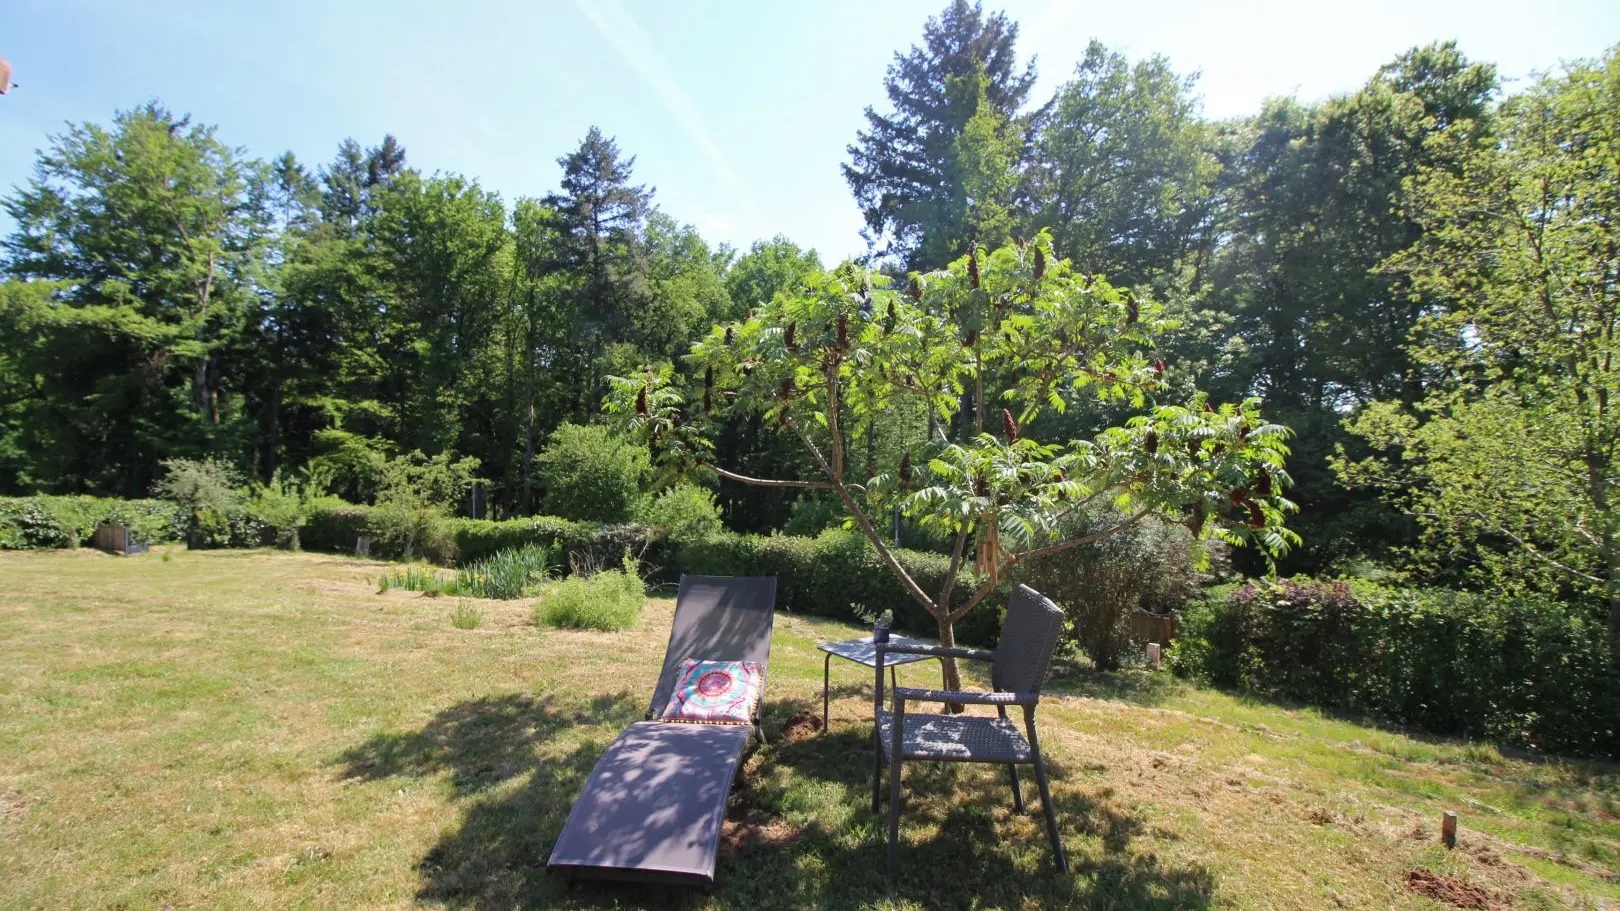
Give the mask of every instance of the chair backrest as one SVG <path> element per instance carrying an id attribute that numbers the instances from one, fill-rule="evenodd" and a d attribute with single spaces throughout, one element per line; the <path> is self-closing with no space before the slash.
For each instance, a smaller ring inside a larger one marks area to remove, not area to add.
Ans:
<path id="1" fill-rule="evenodd" d="M 746 660 L 759 662 L 763 670 L 768 663 L 773 622 L 776 587 L 776 577 L 713 577 L 685 575 L 680 582 L 671 633 L 659 679 L 648 712 L 648 718 L 655 717 L 667 704 L 685 660 Z"/>
<path id="2" fill-rule="evenodd" d="M 1052 653 L 1062 633 L 1064 614 L 1051 601 L 1026 585 L 1019 584 L 1011 595 L 992 667 L 992 685 L 996 691 L 1038 693 L 1047 673 Z"/>

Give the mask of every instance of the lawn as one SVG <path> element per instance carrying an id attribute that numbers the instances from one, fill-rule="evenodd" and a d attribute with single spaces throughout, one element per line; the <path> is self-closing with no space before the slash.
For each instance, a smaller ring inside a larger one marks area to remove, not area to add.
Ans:
<path id="1" fill-rule="evenodd" d="M 1040 715 L 1072 875 L 1055 872 L 1038 815 L 1016 816 L 1000 770 L 957 766 L 908 766 L 900 880 L 885 884 L 881 830 L 868 809 L 870 679 L 854 665 L 837 666 L 831 732 L 786 731 L 793 715 L 820 708 L 821 660 L 815 642 L 858 634 L 856 627 L 786 615 L 778 617 L 766 716 L 770 744 L 752 752 L 734 794 L 716 888 L 711 893 L 584 885 L 568 890 L 543 872 L 544 858 L 584 777 L 605 745 L 644 710 L 670 623 L 671 601 L 654 597 L 635 628 L 620 634 L 540 630 L 527 603 L 436 599 L 375 589 L 381 564 L 323 556 L 228 552 L 112 557 L 84 551 L 0 556 L 0 908 L 588 907 L 787 908 L 1442 908 L 1408 888 L 1408 873 L 1425 869 L 1480 888 L 1495 908 L 1620 908 L 1620 771 L 1612 766 L 1506 757 L 1491 746 L 1425 739 L 1179 684 L 1163 674 L 1098 675 L 1070 662 L 1056 668 Z M 1461 813 L 1460 845 L 1451 852 L 1436 844 L 1443 809 Z M 937 680 L 925 664 L 902 669 L 903 683 Z"/>

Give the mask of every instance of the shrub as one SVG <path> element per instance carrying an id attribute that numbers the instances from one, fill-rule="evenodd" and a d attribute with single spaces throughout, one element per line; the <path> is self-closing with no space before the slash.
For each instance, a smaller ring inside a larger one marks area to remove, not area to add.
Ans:
<path id="1" fill-rule="evenodd" d="M 592 525 L 549 516 L 536 516 L 500 521 L 477 519 L 452 519 L 450 525 L 458 559 L 464 563 L 473 563 L 503 551 L 535 546 L 550 548 L 559 554 L 587 545 L 597 529 Z"/>
<path id="2" fill-rule="evenodd" d="M 188 519 L 187 544 L 195 547 L 228 546 L 231 536 L 229 514 L 237 507 L 239 500 L 237 489 L 242 482 L 239 472 L 227 462 L 213 458 L 200 460 L 176 458 L 161 462 L 165 472 L 152 489 L 155 496 L 173 502 Z"/>
<path id="3" fill-rule="evenodd" d="M 324 498 L 310 503 L 307 519 L 300 536 L 302 545 L 311 550 L 338 553 L 353 553 L 358 537 L 368 534 L 371 526 L 370 508 L 348 504 L 335 498 Z"/>
<path id="4" fill-rule="evenodd" d="M 1411 724 L 1437 733 L 1485 737 L 1533 749 L 1613 757 L 1620 753 L 1620 661 L 1603 624 L 1547 601 L 1435 590 L 1394 589 L 1361 582 L 1323 582 L 1306 579 L 1243 585 L 1196 602 L 1184 615 L 1180 637 L 1172 650 L 1172 665 L 1180 672 L 1216 683 Z"/>
<path id="5" fill-rule="evenodd" d="M 650 460 L 647 450 L 604 426 L 565 424 L 556 430 L 537 460 L 537 474 L 546 490 L 545 501 L 548 513 L 573 520 L 618 523 L 628 521 L 650 470 Z"/>
<path id="6" fill-rule="evenodd" d="M 183 536 L 186 523 L 173 503 L 160 500 L 119 500 L 82 496 L 37 496 L 24 498 L 0 498 L 0 550 L 73 547 L 88 543 L 98 525 L 104 522 L 118 522 L 130 528 L 138 541 L 151 544 L 174 542 Z"/>
<path id="7" fill-rule="evenodd" d="M 645 498 L 636 506 L 635 515 L 637 523 L 657 529 L 665 539 L 674 542 L 700 539 L 722 531 L 722 524 L 720 510 L 713 494 L 708 490 L 689 483 L 680 483 L 653 497 Z"/>
<path id="8" fill-rule="evenodd" d="M 536 622 L 556 627 L 616 631 L 628 628 L 638 619 L 645 603 L 645 589 L 632 560 L 627 557 L 622 569 L 602 571 L 589 576 L 573 576 L 560 580 L 549 587 L 535 608 Z"/>
<path id="9" fill-rule="evenodd" d="M 1131 619 L 1141 609 L 1164 614 L 1181 607 L 1197 590 L 1200 578 L 1193 561 L 1194 536 L 1184 527 L 1148 519 L 1098 542 L 1038 558 L 1020 568 L 1015 577 L 1050 598 L 1065 611 L 1072 638 L 1099 669 L 1114 670 L 1131 648 Z M 1111 527 L 1125 517 L 1108 510 L 1070 522 L 1065 537 L 1076 538 Z"/>
<path id="10" fill-rule="evenodd" d="M 301 548 L 300 532 L 309 519 L 309 503 L 304 487 L 276 476 L 266 485 L 254 485 L 245 504 L 246 510 L 266 528 L 277 546 L 296 551 Z"/>

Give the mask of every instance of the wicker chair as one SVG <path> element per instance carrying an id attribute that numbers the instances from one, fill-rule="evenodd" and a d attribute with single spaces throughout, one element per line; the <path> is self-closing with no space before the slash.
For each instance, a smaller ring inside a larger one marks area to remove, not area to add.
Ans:
<path id="1" fill-rule="evenodd" d="M 875 697 L 873 812 L 880 810 L 882 766 L 889 763 L 888 872 L 892 878 L 897 873 L 902 762 L 908 759 L 1006 764 L 1017 813 L 1025 811 L 1016 766 L 1032 765 L 1042 801 L 1047 828 L 1059 870 L 1068 870 L 1035 726 L 1035 713 L 1052 653 L 1062 630 L 1063 614 L 1051 601 L 1025 585 L 1019 585 L 1010 600 L 999 644 L 994 651 L 888 643 L 888 629 L 880 625 L 873 631 L 877 650 Z M 991 663 L 992 692 L 959 692 L 893 687 L 893 711 L 884 710 L 883 656 L 886 652 L 960 658 Z M 907 702 L 952 703 L 995 706 L 997 717 L 908 713 Z M 1023 708 L 1024 732 L 1007 717 L 1008 705 Z"/>

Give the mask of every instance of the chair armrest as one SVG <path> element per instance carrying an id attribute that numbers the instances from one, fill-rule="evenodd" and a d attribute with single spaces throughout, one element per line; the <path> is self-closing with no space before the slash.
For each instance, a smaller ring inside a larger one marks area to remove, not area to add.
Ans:
<path id="1" fill-rule="evenodd" d="M 996 653 L 986 650 L 970 649 L 924 645 L 894 644 L 884 644 L 879 647 L 889 653 L 926 655 L 941 657 L 951 657 L 988 662 L 993 661 Z"/>
<path id="2" fill-rule="evenodd" d="M 1035 705 L 1039 700 L 1039 693 L 984 692 L 962 692 L 902 687 L 897 687 L 893 690 L 896 702 L 914 701 L 989 705 Z"/>

